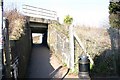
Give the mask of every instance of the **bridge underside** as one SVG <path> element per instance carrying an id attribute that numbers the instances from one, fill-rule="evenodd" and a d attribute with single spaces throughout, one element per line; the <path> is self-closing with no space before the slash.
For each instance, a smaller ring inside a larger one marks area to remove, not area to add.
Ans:
<path id="1" fill-rule="evenodd" d="M 44 44 L 47 45 L 47 31 L 48 31 L 48 23 L 40 23 L 40 22 L 30 22 L 30 25 L 29 25 L 31 29 L 31 35 L 32 33 L 40 33 L 43 34 L 43 38 L 42 38 L 42 44 Z M 31 36 L 32 36 L 32 35 Z"/>
<path id="2" fill-rule="evenodd" d="M 46 32 L 48 28 L 48 24 L 43 23 L 31 22 L 30 21 L 30 26 L 32 34 L 33 33 L 45 33 Z"/>

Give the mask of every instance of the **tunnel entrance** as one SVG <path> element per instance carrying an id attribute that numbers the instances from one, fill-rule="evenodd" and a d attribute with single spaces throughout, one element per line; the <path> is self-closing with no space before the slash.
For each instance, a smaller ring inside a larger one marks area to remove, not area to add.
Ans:
<path id="1" fill-rule="evenodd" d="M 54 69 L 50 63 L 50 59 L 51 55 L 50 56 L 50 51 L 47 44 L 47 36 L 48 24 L 34 23 L 30 23 L 31 32 L 32 40 L 32 45 L 33 43 L 32 48 L 32 50 L 29 63 L 28 66 L 27 74 L 26 77 L 29 78 L 50 78 L 51 71 L 52 72 L 54 71 Z"/>
<path id="2" fill-rule="evenodd" d="M 32 35 L 31 33 L 32 39 L 32 43 L 35 44 L 42 44 L 47 45 L 47 34 L 48 28 L 48 24 L 42 23 L 31 22 L 30 25 L 31 31 Z"/>

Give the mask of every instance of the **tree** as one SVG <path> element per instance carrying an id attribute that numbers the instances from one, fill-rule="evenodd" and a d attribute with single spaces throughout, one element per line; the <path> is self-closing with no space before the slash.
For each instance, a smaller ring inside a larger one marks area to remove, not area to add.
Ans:
<path id="1" fill-rule="evenodd" d="M 111 13 L 109 17 L 109 20 L 111 27 L 118 29 L 120 29 L 120 14 L 117 14 Z"/>
<path id="2" fill-rule="evenodd" d="M 72 24 L 73 20 L 73 19 L 70 15 L 66 15 L 68 16 L 65 16 L 64 21 L 65 24 L 69 26 L 70 25 Z"/>
<path id="3" fill-rule="evenodd" d="M 118 2 L 110 2 L 109 7 L 109 12 L 110 16 L 109 14 L 109 20 L 111 27 L 115 28 L 120 29 L 120 1 Z"/>
<path id="4" fill-rule="evenodd" d="M 26 21 L 25 17 L 21 14 L 20 15 L 20 11 L 19 13 L 16 8 L 15 9 L 6 11 L 4 12 L 4 16 L 8 19 L 9 23 L 9 35 L 11 40 L 18 40 L 22 35 L 23 33 L 24 35 L 24 30 Z"/>
<path id="5" fill-rule="evenodd" d="M 114 57 L 115 55 L 115 63 L 114 64 L 116 69 L 115 69 L 118 74 L 120 75 L 120 71 L 119 73 L 120 69 L 120 64 L 118 63 L 117 63 L 120 59 L 120 55 L 118 55 L 120 50 L 120 30 L 119 32 L 120 28 L 120 1 L 118 0 L 111 0 L 110 4 L 109 5 L 109 12 L 110 16 L 109 14 L 109 20 L 111 28 L 113 28 L 119 31 L 117 31 L 117 34 L 115 32 L 115 35 L 113 31 L 112 34 L 114 36 L 111 36 L 111 40 L 113 52 L 115 53 Z M 114 37 L 117 35 L 117 39 Z M 116 53 L 117 50 L 117 55 Z"/>

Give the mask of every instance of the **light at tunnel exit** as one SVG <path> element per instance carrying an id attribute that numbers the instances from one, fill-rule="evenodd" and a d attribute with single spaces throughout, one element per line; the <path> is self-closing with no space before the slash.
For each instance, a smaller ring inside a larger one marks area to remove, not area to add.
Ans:
<path id="1" fill-rule="evenodd" d="M 39 33 L 32 33 L 33 44 L 41 44 L 42 42 L 42 40 L 43 34 Z"/>

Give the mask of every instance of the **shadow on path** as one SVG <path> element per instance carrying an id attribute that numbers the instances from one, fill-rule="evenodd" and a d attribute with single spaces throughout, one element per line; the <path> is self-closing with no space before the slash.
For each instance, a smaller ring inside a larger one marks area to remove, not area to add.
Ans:
<path id="1" fill-rule="evenodd" d="M 31 56 L 30 59 L 29 63 L 28 67 L 29 65 L 27 72 L 27 78 L 50 78 L 50 75 L 49 77 L 50 73 L 52 73 L 54 70 L 55 69 L 51 66 L 50 61 L 50 57 L 51 57 L 49 48 L 45 45 L 39 44 L 34 44 L 32 50 Z"/>

